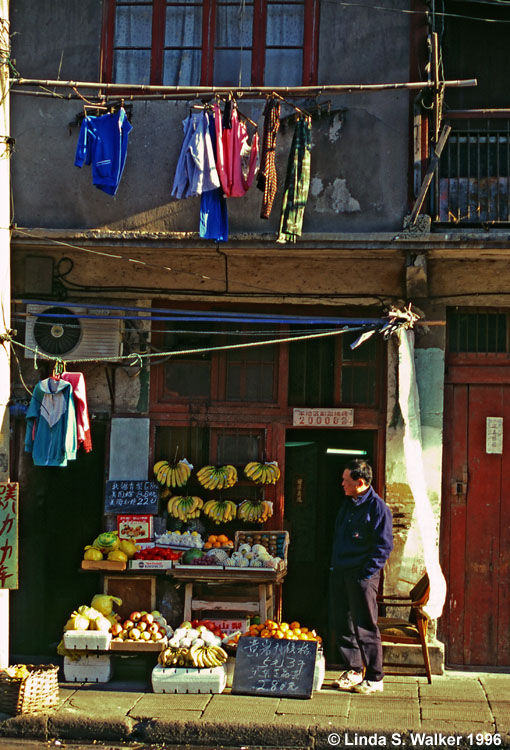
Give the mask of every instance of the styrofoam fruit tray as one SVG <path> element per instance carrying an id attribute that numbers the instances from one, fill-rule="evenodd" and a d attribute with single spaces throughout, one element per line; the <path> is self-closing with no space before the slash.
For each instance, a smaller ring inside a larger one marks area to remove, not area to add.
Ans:
<path id="1" fill-rule="evenodd" d="M 227 670 L 226 665 L 210 668 L 165 667 L 157 665 L 152 672 L 152 685 L 154 693 L 222 693 L 227 681 Z"/>
<path id="2" fill-rule="evenodd" d="M 111 657 L 108 655 L 90 654 L 86 654 L 76 657 L 64 656 L 63 669 L 66 682 L 85 682 L 104 683 L 109 682 L 112 676 L 112 670 Z"/>
<path id="3" fill-rule="evenodd" d="M 65 632 L 63 638 L 65 649 L 88 650 L 108 650 L 112 637 L 111 633 L 102 631 L 72 631 L 70 630 Z"/>

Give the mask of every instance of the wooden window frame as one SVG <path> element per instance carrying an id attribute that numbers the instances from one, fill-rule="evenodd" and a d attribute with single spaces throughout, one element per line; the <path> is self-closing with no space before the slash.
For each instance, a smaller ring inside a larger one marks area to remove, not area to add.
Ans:
<path id="1" fill-rule="evenodd" d="M 319 22 L 320 0 L 302 0 L 304 7 L 304 17 L 302 85 L 313 85 L 317 83 L 318 67 Z M 267 15 L 267 7 L 271 0 L 254 0 L 253 15 L 251 85 L 256 86 L 263 85 L 265 66 Z M 202 0 L 202 49 L 200 86 L 213 86 L 214 64 L 214 52 L 217 0 Z M 152 0 L 152 35 L 150 77 L 150 85 L 161 85 L 163 78 L 165 19 L 167 4 L 167 0 Z M 101 41 L 100 80 L 107 83 L 113 82 L 114 46 L 116 0 L 104 0 Z"/>

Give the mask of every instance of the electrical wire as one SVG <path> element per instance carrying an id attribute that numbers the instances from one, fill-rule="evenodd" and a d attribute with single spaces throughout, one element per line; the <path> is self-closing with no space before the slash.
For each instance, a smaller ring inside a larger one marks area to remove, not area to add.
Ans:
<path id="1" fill-rule="evenodd" d="M 347 332 L 366 331 L 370 330 L 369 326 L 362 325 L 354 327 L 345 327 L 334 331 L 330 331 L 296 337 L 285 337 L 263 341 L 245 342 L 238 344 L 225 345 L 214 347 L 202 347 L 182 350 L 142 353 L 134 352 L 128 355 L 96 358 L 92 357 L 84 358 L 64 358 L 44 353 L 37 347 L 33 347 L 23 344 L 12 337 L 5 338 L 16 346 L 33 353 L 37 357 L 51 361 L 64 361 L 68 363 L 102 363 L 113 362 L 117 363 L 130 360 L 129 365 L 142 364 L 145 359 L 151 365 L 151 359 L 168 358 L 185 355 L 252 348 L 260 346 L 280 344 L 298 340 L 307 340 L 339 335 Z M 380 320 L 378 328 L 384 328 L 387 324 L 387 320 Z"/>

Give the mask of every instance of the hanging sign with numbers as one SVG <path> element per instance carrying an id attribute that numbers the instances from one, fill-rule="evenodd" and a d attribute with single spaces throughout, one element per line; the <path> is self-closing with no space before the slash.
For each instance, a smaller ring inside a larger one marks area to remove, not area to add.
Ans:
<path id="1" fill-rule="evenodd" d="M 159 485 L 157 482 L 145 480 L 115 480 L 106 482 L 105 505 L 105 514 L 123 512 L 157 514 L 158 510 L 159 496 Z"/>

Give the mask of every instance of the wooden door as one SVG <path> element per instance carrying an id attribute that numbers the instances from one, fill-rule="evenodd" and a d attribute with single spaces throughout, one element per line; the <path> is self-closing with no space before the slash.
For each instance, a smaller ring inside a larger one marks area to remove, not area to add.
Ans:
<path id="1" fill-rule="evenodd" d="M 510 666 L 510 383 L 498 383 L 507 367 L 500 367 L 488 372 L 489 368 L 451 368 L 449 375 L 450 382 L 445 387 L 445 415 L 442 530 L 441 549 L 443 566 L 448 586 L 447 600 L 443 616 L 439 622 L 439 635 L 447 644 L 446 660 L 448 664 L 499 666 Z M 501 453 L 487 453 L 487 417 L 503 417 L 503 444 Z M 479 381 L 474 383 L 458 382 L 468 378 Z"/>

